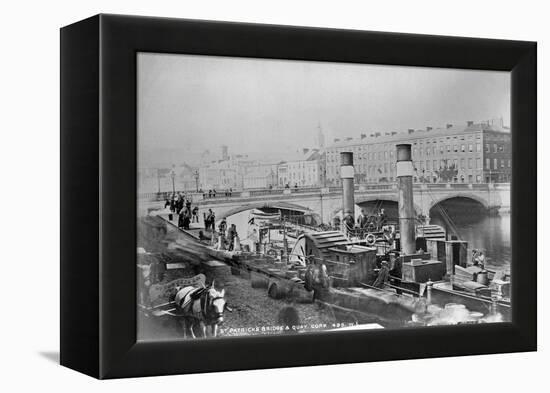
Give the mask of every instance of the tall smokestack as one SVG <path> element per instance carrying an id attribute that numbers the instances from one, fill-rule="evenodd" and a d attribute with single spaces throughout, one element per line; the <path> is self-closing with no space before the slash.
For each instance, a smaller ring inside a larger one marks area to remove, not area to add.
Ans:
<path id="1" fill-rule="evenodd" d="M 354 208 L 355 205 L 354 200 L 354 177 L 353 156 L 353 152 L 341 152 L 341 165 L 340 172 L 342 181 L 343 193 L 343 218 L 347 217 L 348 215 L 355 219 Z"/>
<path id="2" fill-rule="evenodd" d="M 413 172 L 413 168 L 411 152 L 411 144 L 399 144 L 397 147 L 397 156 L 396 173 L 398 181 L 398 206 L 399 220 L 400 240 L 401 250 L 403 254 L 407 255 L 414 254 L 416 250 L 416 242 L 415 221 L 413 199 L 413 184 L 412 180 Z"/>

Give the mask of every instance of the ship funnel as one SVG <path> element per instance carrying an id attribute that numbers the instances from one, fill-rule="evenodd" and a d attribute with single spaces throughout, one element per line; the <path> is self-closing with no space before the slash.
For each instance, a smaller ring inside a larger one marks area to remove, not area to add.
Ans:
<path id="1" fill-rule="evenodd" d="M 353 221 L 355 220 L 355 214 L 354 209 L 355 205 L 354 198 L 354 177 L 353 154 L 352 152 L 340 152 L 341 160 L 341 164 L 340 171 L 342 183 L 343 193 L 343 218 L 346 223 L 346 217 L 350 216 Z"/>
<path id="2" fill-rule="evenodd" d="M 411 144 L 399 144 L 397 147 L 397 158 L 396 171 L 398 186 L 398 202 L 399 224 L 401 252 L 406 255 L 414 254 L 416 250 L 415 214 L 413 200 L 413 167 L 411 151 Z"/>

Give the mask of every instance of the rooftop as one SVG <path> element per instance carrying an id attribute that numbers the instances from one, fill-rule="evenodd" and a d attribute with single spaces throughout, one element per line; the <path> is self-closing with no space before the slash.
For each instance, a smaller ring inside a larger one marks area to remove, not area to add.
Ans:
<path id="1" fill-rule="evenodd" d="M 476 123 L 470 122 L 458 125 L 452 124 L 448 124 L 444 127 L 436 127 L 438 128 L 427 127 L 424 129 L 410 129 L 406 132 L 387 132 L 383 133 L 379 132 L 368 134 L 362 134 L 360 138 L 346 138 L 329 145 L 328 148 L 333 148 L 353 146 L 360 144 L 369 144 L 395 142 L 400 142 L 408 140 L 413 140 L 423 138 L 435 138 L 445 136 L 451 136 L 469 133 L 488 131 L 498 132 L 509 135 L 510 129 L 500 124 L 485 122 Z"/>

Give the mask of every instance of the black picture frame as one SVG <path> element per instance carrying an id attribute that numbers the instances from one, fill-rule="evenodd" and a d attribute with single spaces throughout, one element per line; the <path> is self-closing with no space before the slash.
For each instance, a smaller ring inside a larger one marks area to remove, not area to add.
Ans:
<path id="1" fill-rule="evenodd" d="M 536 124 L 537 91 L 536 42 L 529 42 L 264 25 L 112 15 L 99 15 L 61 28 L 61 364 L 97 378 L 108 378 L 266 368 L 528 351 L 537 349 L 536 244 Z M 511 71 L 511 111 L 513 180 L 511 189 L 512 255 L 512 323 L 413 328 L 362 332 L 327 333 L 266 337 L 229 338 L 218 340 L 136 342 L 136 53 L 140 51 L 246 57 Z"/>

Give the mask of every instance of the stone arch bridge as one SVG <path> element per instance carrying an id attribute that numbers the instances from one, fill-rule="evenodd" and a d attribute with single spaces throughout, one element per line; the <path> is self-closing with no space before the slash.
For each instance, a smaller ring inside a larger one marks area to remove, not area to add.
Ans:
<path id="1" fill-rule="evenodd" d="M 237 192 L 233 192 L 231 196 L 218 195 L 214 198 L 204 198 L 203 194 L 192 193 L 193 203 L 199 206 L 201 213 L 211 208 L 215 213 L 217 218 L 227 217 L 240 212 L 256 208 L 276 208 L 302 212 L 308 212 L 318 214 L 325 223 L 330 222 L 335 215 L 342 211 L 342 191 L 340 187 L 310 188 L 275 190 L 253 190 Z M 440 183 L 426 184 L 419 183 L 414 185 L 414 203 L 417 213 L 429 217 L 431 209 L 439 203 L 449 199 L 459 197 L 476 201 L 489 211 L 494 213 L 510 211 L 510 183 L 473 184 L 453 183 L 444 184 Z M 370 201 L 390 201 L 397 202 L 397 184 L 377 184 L 375 185 L 360 185 L 355 187 L 355 200 L 357 206 Z M 152 206 L 159 204 L 167 195 L 152 193 L 140 195 L 140 204 Z"/>

